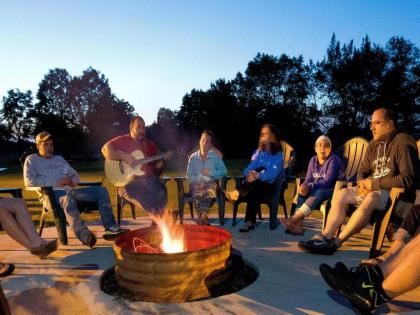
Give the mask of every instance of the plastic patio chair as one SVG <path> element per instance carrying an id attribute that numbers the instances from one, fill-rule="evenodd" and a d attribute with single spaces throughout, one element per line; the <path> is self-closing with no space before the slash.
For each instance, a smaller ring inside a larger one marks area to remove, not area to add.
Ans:
<path id="1" fill-rule="evenodd" d="M 344 165 L 345 169 L 345 181 L 337 181 L 334 188 L 334 192 L 344 187 L 348 186 L 352 186 L 356 180 L 357 172 L 365 155 L 367 148 L 368 144 L 367 140 L 361 137 L 356 137 L 349 140 L 345 143 L 338 149 L 336 153 L 341 159 Z M 327 217 L 331 206 L 331 199 L 329 199 L 324 201 L 321 205 L 319 209 L 323 216 L 323 220 L 322 231 L 326 224 Z M 296 183 L 294 195 L 290 212 L 292 216 L 296 209 L 298 194 L 297 190 L 300 185 L 304 180 L 304 178 L 296 178 Z"/>
<path id="2" fill-rule="evenodd" d="M 277 217 L 278 213 L 278 207 L 280 204 L 283 208 L 284 216 L 287 217 L 287 212 L 284 194 L 287 187 L 287 182 L 291 177 L 291 176 L 295 162 L 296 153 L 293 147 L 285 141 L 281 140 L 280 143 L 284 157 L 284 173 L 277 178 L 274 183 L 275 185 L 273 196 L 261 198 L 260 204 L 267 204 L 270 210 L 269 221 L 270 221 L 269 226 L 271 230 L 276 229 L 278 225 L 278 221 Z M 234 203 L 233 208 L 233 217 L 232 226 L 236 225 L 236 220 L 238 208 L 240 203 L 246 202 L 246 198 L 241 197 Z M 241 182 L 245 177 L 235 177 L 236 189 L 240 186 Z M 258 215 L 260 219 L 262 219 L 261 208 L 258 211 Z"/>
<path id="3" fill-rule="evenodd" d="M 39 195 L 45 196 L 48 200 L 51 206 L 51 210 L 43 206 L 40 219 L 40 224 L 38 233 L 41 237 L 46 219 L 51 215 L 53 215 L 55 224 L 60 242 L 61 244 L 66 245 L 68 244 L 68 239 L 66 227 L 66 217 L 64 211 L 56 200 L 54 193 L 53 187 L 49 186 L 44 187 L 25 187 L 25 190 L 31 191 L 35 191 Z M 97 204 L 89 202 L 79 202 L 78 205 L 80 212 L 88 212 L 98 210 Z M 37 153 L 37 149 L 33 146 L 32 146 L 22 154 L 23 155 L 19 158 L 22 168 L 26 159 L 30 154 Z M 98 186 L 102 184 L 102 182 L 80 182 L 78 186 Z"/>

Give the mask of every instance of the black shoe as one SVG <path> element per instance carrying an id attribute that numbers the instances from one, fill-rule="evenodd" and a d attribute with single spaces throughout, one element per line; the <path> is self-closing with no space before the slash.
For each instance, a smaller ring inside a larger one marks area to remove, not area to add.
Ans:
<path id="1" fill-rule="evenodd" d="M 249 222 L 245 222 L 245 223 L 239 230 L 239 232 L 243 232 L 241 233 L 247 232 L 251 230 L 254 230 L 255 229 L 255 225 Z"/>
<path id="2" fill-rule="evenodd" d="M 340 263 L 340 265 L 333 268 L 325 264 L 320 264 L 320 271 L 323 278 L 330 287 L 346 296 L 356 308 L 365 311 L 371 311 L 381 304 L 389 301 L 389 297 L 386 296 L 381 287 L 383 279 L 381 272 L 371 267 L 364 266 L 348 269 L 346 268 L 344 264 Z"/>
<path id="3" fill-rule="evenodd" d="M 352 270 L 345 276 L 345 280 L 340 285 L 343 294 L 348 297 L 352 304 L 358 308 L 365 311 L 371 311 L 380 305 L 390 300 L 390 299 L 385 293 L 382 288 L 383 276 L 381 270 L 378 266 L 361 266 Z"/>
<path id="4" fill-rule="evenodd" d="M 330 267 L 329 265 L 325 264 L 324 263 L 319 266 L 319 268 L 321 275 L 327 284 L 333 289 L 339 292 L 341 292 L 340 286 L 337 274 L 341 274 L 346 275 L 350 273 L 349 269 L 347 268 L 345 264 L 341 262 L 337 262 L 334 268 Z"/>
<path id="5" fill-rule="evenodd" d="M 0 277 L 5 277 L 11 274 L 12 274 L 15 269 L 15 265 L 13 264 L 0 263 Z"/>
<path id="6" fill-rule="evenodd" d="M 327 238 L 323 236 L 315 235 L 311 240 L 301 241 L 298 244 L 299 248 L 306 252 L 311 253 L 326 255 L 332 255 L 338 248 L 339 247 L 335 244 L 334 239 L 327 239 Z"/>
<path id="7" fill-rule="evenodd" d="M 89 231 L 89 233 L 85 240 L 82 241 L 83 244 L 91 248 L 93 248 L 95 245 L 97 241 L 95 234 L 93 234 L 93 233 Z"/>
<path id="8" fill-rule="evenodd" d="M 106 229 L 103 235 L 103 238 L 108 241 L 112 241 L 114 240 L 121 235 L 129 231 L 128 229 L 123 229 L 116 225 L 112 226 L 107 228 Z"/>

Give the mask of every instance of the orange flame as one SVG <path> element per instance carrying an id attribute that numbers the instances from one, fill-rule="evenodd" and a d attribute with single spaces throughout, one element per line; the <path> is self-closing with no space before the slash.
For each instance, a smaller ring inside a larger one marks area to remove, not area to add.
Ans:
<path id="1" fill-rule="evenodd" d="M 176 223 L 174 218 L 171 212 L 166 210 L 162 216 L 151 216 L 157 225 L 161 233 L 162 239 L 160 247 L 165 253 L 176 253 L 185 251 L 184 240 L 184 232 L 182 226 Z"/>

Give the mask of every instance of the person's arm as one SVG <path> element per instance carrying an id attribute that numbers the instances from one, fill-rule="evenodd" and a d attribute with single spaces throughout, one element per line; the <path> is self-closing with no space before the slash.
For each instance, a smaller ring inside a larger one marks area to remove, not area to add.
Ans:
<path id="1" fill-rule="evenodd" d="M 265 182 L 272 183 L 283 171 L 283 166 L 284 160 L 283 155 L 281 152 L 280 154 L 272 155 L 270 156 L 271 164 L 270 162 L 270 167 L 265 170 L 265 171 L 260 173 L 259 178 L 260 181 Z"/>
<path id="2" fill-rule="evenodd" d="M 67 174 L 64 175 L 66 175 L 68 179 L 70 179 L 72 183 L 70 183 L 68 184 L 72 186 L 76 186 L 78 185 L 80 181 L 80 177 L 79 175 L 64 158 L 60 156 L 57 157 L 61 160 L 61 163 L 63 163 L 63 167 L 67 170 Z M 57 181 L 56 186 L 62 186 Z M 66 185 L 66 183 L 63 184 Z"/>
<path id="3" fill-rule="evenodd" d="M 32 155 L 30 155 L 25 159 L 23 172 L 24 180 L 24 185 L 27 187 L 38 187 L 51 186 L 51 183 L 49 183 L 45 180 L 42 180 L 38 175 L 36 171 L 36 163 Z"/>
<path id="4" fill-rule="evenodd" d="M 341 164 L 338 160 L 334 159 L 331 159 L 328 164 L 327 167 L 326 174 L 324 178 L 320 179 L 316 182 L 309 183 L 308 186 L 311 192 L 312 192 L 318 189 L 326 189 L 333 188 L 336 181 L 339 175 Z"/>
<path id="5" fill-rule="evenodd" d="M 301 184 L 307 185 L 310 183 L 311 183 L 314 181 L 313 176 L 314 165 L 315 165 L 317 157 L 315 156 L 313 157 L 312 157 L 308 165 L 306 176 L 304 182 Z"/>
<path id="6" fill-rule="evenodd" d="M 215 162 L 214 169 L 215 170 L 214 174 L 211 174 L 214 180 L 217 180 L 223 177 L 227 176 L 227 170 L 225 165 L 222 159 L 217 155 L 214 159 L 214 164 Z"/>
<path id="7" fill-rule="evenodd" d="M 399 174 L 395 176 L 391 177 L 385 177 L 378 180 L 372 182 L 372 186 L 373 190 L 378 190 L 382 189 L 389 190 L 394 187 L 399 188 L 410 188 L 414 186 L 416 178 L 417 166 L 417 160 L 418 158 L 417 153 L 414 147 L 407 144 L 399 146 L 397 153 L 397 161 L 399 170 Z"/>
<path id="8" fill-rule="evenodd" d="M 255 151 L 251 158 L 251 162 L 248 165 L 243 171 L 243 176 L 247 177 L 250 171 L 253 170 L 257 169 L 260 165 L 259 157 L 261 153 L 262 152 L 258 150 L 256 151 Z"/>
<path id="9" fill-rule="evenodd" d="M 197 163 L 195 162 L 197 162 L 193 155 L 191 155 L 187 166 L 187 179 L 188 179 L 190 183 L 195 183 L 199 181 L 200 170 Z"/>
<path id="10" fill-rule="evenodd" d="M 110 140 L 103 146 L 101 151 L 106 160 L 111 160 L 122 161 L 126 163 L 132 167 L 136 166 L 136 159 L 130 154 L 126 152 L 119 150 L 116 149 L 113 144 L 113 140 Z"/>

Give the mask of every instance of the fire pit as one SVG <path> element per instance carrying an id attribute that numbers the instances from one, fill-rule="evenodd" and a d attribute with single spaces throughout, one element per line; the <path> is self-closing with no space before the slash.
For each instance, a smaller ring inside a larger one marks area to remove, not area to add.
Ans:
<path id="1" fill-rule="evenodd" d="M 115 276 L 116 282 L 122 291 L 145 301 L 156 302 L 184 302 L 209 297 L 212 291 L 230 278 L 232 273 L 232 239 L 230 233 L 218 227 L 197 225 L 183 225 L 184 239 L 184 251 L 173 253 L 155 252 L 152 247 L 138 246 L 139 242 L 146 244 L 153 243 L 153 239 L 156 235 L 156 229 L 144 228 L 128 232 L 118 238 L 113 245 L 116 259 Z"/>

